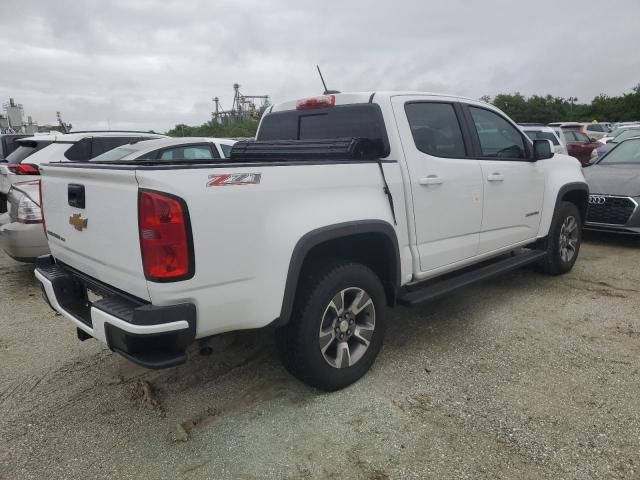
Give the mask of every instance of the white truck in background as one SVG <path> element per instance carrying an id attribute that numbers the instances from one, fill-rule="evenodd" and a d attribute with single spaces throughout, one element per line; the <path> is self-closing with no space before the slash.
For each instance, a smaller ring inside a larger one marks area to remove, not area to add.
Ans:
<path id="1" fill-rule="evenodd" d="M 301 380 L 328 391 L 343 388 L 360 378 L 370 368 L 382 345 L 389 309 L 397 303 L 411 305 L 425 302 L 460 287 L 535 262 L 548 274 L 568 273 L 577 259 L 589 193 L 577 160 L 553 153 L 547 140 L 530 140 L 509 118 L 491 105 L 461 97 L 423 93 L 369 92 L 318 96 L 273 106 L 262 118 L 255 141 L 235 144 L 229 162 L 148 160 L 49 164 L 41 166 L 42 207 L 52 256 L 39 258 L 35 273 L 51 306 L 77 327 L 79 339 L 94 337 L 131 360 L 150 368 L 170 367 L 186 361 L 186 347 L 195 340 L 234 330 L 260 328 L 274 323 L 279 352 L 287 369 Z"/>

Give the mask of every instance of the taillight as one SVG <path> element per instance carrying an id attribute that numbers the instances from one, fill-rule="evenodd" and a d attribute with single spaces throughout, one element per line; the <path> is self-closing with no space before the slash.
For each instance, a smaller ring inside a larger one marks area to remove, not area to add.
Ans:
<path id="1" fill-rule="evenodd" d="M 17 211 L 17 222 L 24 224 L 37 224 L 42 223 L 42 217 L 41 208 L 34 202 L 28 197 L 23 195 L 18 202 Z"/>
<path id="2" fill-rule="evenodd" d="M 27 164 L 12 164 L 7 167 L 11 173 L 18 175 L 40 175 L 39 167 L 37 165 Z"/>
<path id="3" fill-rule="evenodd" d="M 164 193 L 145 190 L 140 190 L 139 195 L 139 232 L 142 258 L 145 276 L 149 281 L 165 282 L 190 279 L 194 273 L 194 261 L 190 222 L 187 207 L 184 201 L 178 197 Z"/>
<path id="4" fill-rule="evenodd" d="M 38 182 L 39 192 L 39 197 L 41 214 L 43 227 L 45 235 L 48 239 L 48 235 L 44 215 L 43 200 L 42 189 L 42 182 L 41 178 Z"/>
<path id="5" fill-rule="evenodd" d="M 324 95 L 322 96 L 314 97 L 302 99 L 296 101 L 296 110 L 308 110 L 328 108 L 335 106 L 335 95 Z"/>

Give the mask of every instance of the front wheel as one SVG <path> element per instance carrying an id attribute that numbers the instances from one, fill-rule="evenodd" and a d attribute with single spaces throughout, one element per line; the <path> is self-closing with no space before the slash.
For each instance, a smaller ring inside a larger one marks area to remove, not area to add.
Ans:
<path id="1" fill-rule="evenodd" d="M 387 308 L 385 291 L 377 275 L 365 265 L 349 262 L 336 262 L 326 267 L 314 270 L 299 287 L 292 317 L 287 325 L 278 329 L 276 333 L 279 353 L 285 367 L 296 377 L 306 383 L 325 390 L 336 390 L 347 386 L 356 381 L 368 371 L 382 346 Z"/>
<path id="2" fill-rule="evenodd" d="M 568 202 L 561 202 L 552 222 L 547 243 L 547 254 L 542 264 L 544 272 L 551 275 L 559 275 L 569 272 L 573 267 L 577 259 L 581 243 L 582 235 L 582 222 L 580 212 L 575 204 Z"/>

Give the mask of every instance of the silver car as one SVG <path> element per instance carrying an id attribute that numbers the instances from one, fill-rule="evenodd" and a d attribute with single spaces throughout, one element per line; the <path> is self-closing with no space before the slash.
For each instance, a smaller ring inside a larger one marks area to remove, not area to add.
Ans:
<path id="1" fill-rule="evenodd" d="M 33 262 L 39 256 L 49 254 L 49 248 L 44 230 L 42 212 L 40 206 L 38 181 L 15 183 L 9 191 L 7 204 L 8 212 L 0 216 L 0 245 L 7 254 L 16 260 L 26 262 Z"/>
<path id="2" fill-rule="evenodd" d="M 589 186 L 590 194 L 585 229 L 640 235 L 640 212 L 638 208 L 640 201 L 640 137 L 623 140 L 593 165 L 582 170 Z"/>

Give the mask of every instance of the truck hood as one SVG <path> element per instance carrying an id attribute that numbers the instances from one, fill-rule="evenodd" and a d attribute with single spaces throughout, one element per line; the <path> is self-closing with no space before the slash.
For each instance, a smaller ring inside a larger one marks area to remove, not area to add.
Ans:
<path id="1" fill-rule="evenodd" d="M 601 194 L 627 196 L 640 196 L 640 165 L 596 165 L 584 169 L 584 175 L 589 187 L 591 193 L 596 194 Z"/>

